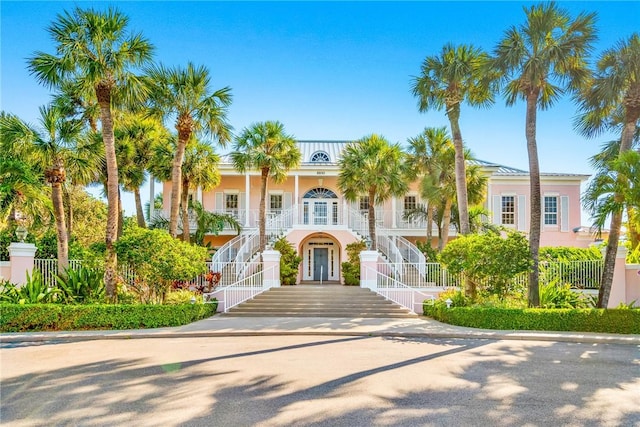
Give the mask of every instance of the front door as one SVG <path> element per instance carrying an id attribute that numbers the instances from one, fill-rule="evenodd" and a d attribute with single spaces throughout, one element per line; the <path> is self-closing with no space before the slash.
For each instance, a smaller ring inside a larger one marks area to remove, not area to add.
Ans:
<path id="1" fill-rule="evenodd" d="M 313 280 L 316 281 L 328 281 L 328 248 L 314 248 L 313 252 L 314 258 L 314 270 L 313 268 L 314 273 Z"/>

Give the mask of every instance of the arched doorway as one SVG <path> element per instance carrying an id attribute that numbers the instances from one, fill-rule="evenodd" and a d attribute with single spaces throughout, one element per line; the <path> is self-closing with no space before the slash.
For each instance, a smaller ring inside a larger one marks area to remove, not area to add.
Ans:
<path id="1" fill-rule="evenodd" d="M 340 253 L 341 249 L 338 241 L 326 233 L 318 233 L 310 236 L 301 243 L 302 265 L 302 281 L 325 282 L 340 282 Z"/>
<path id="2" fill-rule="evenodd" d="M 303 204 L 303 224 L 308 225 L 335 225 L 339 224 L 339 200 L 336 194 L 332 191 L 326 188 L 321 187 L 317 187 L 305 193 L 302 200 Z"/>

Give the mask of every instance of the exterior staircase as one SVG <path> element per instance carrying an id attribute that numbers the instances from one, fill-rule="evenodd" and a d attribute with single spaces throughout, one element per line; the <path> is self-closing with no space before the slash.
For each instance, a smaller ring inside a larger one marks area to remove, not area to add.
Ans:
<path id="1" fill-rule="evenodd" d="M 224 316 L 269 317 L 324 317 L 347 318 L 415 318 L 417 315 L 398 305 L 367 289 L 340 285 L 298 285 L 274 288 L 259 295 L 254 298 L 231 309 Z"/>

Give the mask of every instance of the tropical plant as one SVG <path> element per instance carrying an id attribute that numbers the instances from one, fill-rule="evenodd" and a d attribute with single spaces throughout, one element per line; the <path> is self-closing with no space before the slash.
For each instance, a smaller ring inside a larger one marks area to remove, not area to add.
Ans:
<path id="1" fill-rule="evenodd" d="M 585 136 L 594 137 L 606 130 L 619 130 L 621 134 L 618 156 L 621 157 L 632 148 L 633 141 L 638 129 L 640 118 L 640 34 L 634 33 L 626 40 L 620 42 L 614 47 L 603 52 L 598 60 L 595 74 L 589 85 L 579 95 L 581 113 L 576 122 L 577 129 Z M 624 196 L 620 191 L 628 187 L 626 180 L 631 177 L 619 172 L 615 178 L 616 182 L 612 200 L 616 205 L 609 204 L 611 216 L 604 268 L 598 300 L 598 307 L 602 308 L 607 307 L 612 285 L 617 251 L 622 223 Z"/>
<path id="2" fill-rule="evenodd" d="M 356 202 L 362 197 L 368 197 L 368 229 L 371 242 L 371 249 L 376 251 L 376 231 L 375 206 L 380 205 L 392 197 L 403 195 L 408 191 L 407 178 L 407 165 L 405 161 L 405 154 L 398 144 L 391 144 L 383 137 L 375 134 L 371 134 L 347 145 L 338 161 L 339 172 L 337 184 L 347 201 Z"/>
<path id="3" fill-rule="evenodd" d="M 456 274 L 464 273 L 465 281 L 465 294 L 475 300 L 477 289 L 503 297 L 515 289 L 514 279 L 520 274 L 528 272 L 530 265 L 530 260 L 528 246 L 525 236 L 521 233 L 509 230 L 504 237 L 498 233 L 492 232 L 481 234 L 462 236 L 448 243 L 440 255 L 440 259 L 449 272 Z"/>
<path id="4" fill-rule="evenodd" d="M 546 110 L 567 91 L 577 90 L 588 81 L 589 75 L 586 59 L 591 50 L 592 43 L 595 39 L 595 13 L 582 13 L 573 19 L 566 10 L 559 8 L 555 2 L 524 7 L 527 21 L 519 26 L 513 26 L 507 30 L 494 51 L 495 58 L 491 62 L 491 68 L 498 71 L 504 84 L 502 89 L 508 106 L 514 105 L 519 98 L 526 102 L 526 124 L 525 131 L 529 161 L 530 189 L 530 227 L 529 234 L 530 250 L 533 263 L 529 278 L 528 302 L 530 306 L 539 306 L 539 251 L 541 227 L 541 187 L 536 135 L 538 109 Z"/>
<path id="5" fill-rule="evenodd" d="M 560 309 L 565 308 L 590 308 L 591 305 L 588 298 L 583 295 L 582 293 L 573 291 L 570 284 L 561 284 L 556 280 L 540 287 L 540 308 L 556 308 Z"/>
<path id="6" fill-rule="evenodd" d="M 67 269 L 63 275 L 56 275 L 56 281 L 57 285 L 61 292 L 61 296 L 62 300 L 68 303 L 83 303 L 102 302 L 105 296 L 104 281 L 104 275 L 102 271 L 85 267 L 81 267 L 77 269 Z"/>
<path id="7" fill-rule="evenodd" d="M 427 111 L 431 109 L 444 110 L 449 120 L 455 149 L 454 164 L 455 185 L 460 226 L 460 232 L 465 235 L 471 232 L 468 209 L 467 178 L 465 159 L 465 152 L 459 122 L 461 104 L 466 101 L 470 106 L 483 107 L 493 104 L 493 91 L 491 87 L 493 73 L 487 71 L 483 66 L 489 56 L 479 49 L 471 45 L 463 45 L 455 46 L 449 43 L 443 47 L 439 55 L 426 57 L 421 68 L 421 75 L 413 80 L 412 89 L 414 96 L 419 97 L 418 106 L 420 111 Z"/>
<path id="8" fill-rule="evenodd" d="M 210 77 L 208 69 L 203 66 L 196 67 L 192 63 L 188 63 L 186 68 L 169 68 L 159 65 L 148 68 L 146 80 L 150 92 L 149 101 L 149 109 L 152 115 L 165 119 L 170 116 L 175 118 L 175 127 L 177 131 L 177 144 L 172 163 L 169 232 L 172 237 L 177 237 L 179 204 L 181 199 L 181 186 L 183 175 L 182 171 L 186 147 L 195 133 L 206 133 L 223 146 L 231 139 L 231 127 L 227 120 L 227 109 L 231 102 L 231 89 L 226 87 L 212 92 L 210 85 Z"/>
<path id="9" fill-rule="evenodd" d="M 277 121 L 265 121 L 267 122 L 256 123 L 244 129 L 234 142 L 234 148 L 230 155 L 233 165 L 241 174 L 251 170 L 256 170 L 260 172 L 261 180 L 259 214 L 259 252 L 264 251 L 267 242 L 266 233 L 266 198 L 268 183 L 270 179 L 275 183 L 282 183 L 286 179 L 288 171 L 299 166 L 302 155 L 293 136 L 285 133 L 284 125 Z"/>
<path id="10" fill-rule="evenodd" d="M 140 86 L 135 84 L 137 79 L 132 72 L 132 68 L 143 65 L 151 59 L 152 46 L 141 34 L 127 34 L 128 17 L 113 8 L 103 12 L 92 9 L 75 8 L 72 12 L 66 11 L 62 14 L 49 26 L 48 31 L 55 43 L 55 55 L 37 51 L 29 60 L 29 71 L 42 83 L 50 87 L 60 87 L 67 82 L 71 82 L 79 88 L 75 93 L 88 93 L 92 90 L 100 110 L 101 132 L 104 146 L 107 169 L 107 189 L 108 211 L 106 230 L 105 281 L 107 298 L 113 301 L 115 296 L 117 268 L 117 259 L 114 245 L 117 238 L 119 207 L 118 193 L 119 181 L 111 107 L 117 101 L 128 100 L 141 97 Z"/>
<path id="11" fill-rule="evenodd" d="M 364 241 L 358 241 L 346 245 L 345 249 L 347 254 L 347 261 L 341 264 L 345 285 L 350 286 L 360 286 L 360 253 L 368 248 Z"/>
<path id="12" fill-rule="evenodd" d="M 58 302 L 61 293 L 59 289 L 55 287 L 50 287 L 46 285 L 41 274 L 38 270 L 34 270 L 30 275 L 27 271 L 25 283 L 19 286 L 5 282 L 0 293 L 0 301 L 17 304 L 38 304 Z"/>
<path id="13" fill-rule="evenodd" d="M 298 256 L 297 252 L 291 243 L 287 241 L 285 237 L 284 237 L 274 242 L 273 249 L 279 251 L 281 255 L 280 262 L 280 279 L 282 285 L 296 285 L 298 276 L 299 266 L 302 261 L 302 257 Z"/>
<path id="14" fill-rule="evenodd" d="M 130 286 L 139 293 L 142 301 L 147 302 L 161 303 L 174 281 L 188 281 L 207 271 L 205 261 L 207 257 L 207 249 L 185 243 L 173 238 L 164 230 L 153 230 L 143 229 L 135 226 L 127 229 L 116 245 L 119 258 L 134 270 L 138 280 Z"/>
<path id="15" fill-rule="evenodd" d="M 3 115 L 0 119 L 0 132 L 2 136 L 2 147 L 30 159 L 34 164 L 42 165 L 44 179 L 51 187 L 51 199 L 56 226 L 57 242 L 58 271 L 61 275 L 68 266 L 68 246 L 69 236 L 67 232 L 62 188 L 66 180 L 65 164 L 71 160 L 77 150 L 77 141 L 80 137 L 82 129 L 82 122 L 65 119 L 57 109 L 49 107 L 40 107 L 40 128 L 33 127 L 13 115 Z"/>

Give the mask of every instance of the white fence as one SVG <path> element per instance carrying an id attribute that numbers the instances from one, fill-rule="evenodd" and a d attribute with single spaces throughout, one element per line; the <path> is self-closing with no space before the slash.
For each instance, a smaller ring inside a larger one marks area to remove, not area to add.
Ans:
<path id="1" fill-rule="evenodd" d="M 376 280 L 366 282 L 368 288 L 389 300 L 415 313 L 420 313 L 423 301 L 429 299 L 434 299 L 434 295 L 422 291 L 408 286 L 397 280 L 392 276 L 387 273 L 394 273 L 384 264 L 378 264 L 378 270 L 374 270 L 366 266 L 367 275 L 371 274 L 376 276 Z M 380 271 L 380 266 L 384 266 L 385 271 Z"/>
<path id="2" fill-rule="evenodd" d="M 242 303 L 271 288 L 273 282 L 265 279 L 265 275 L 274 275 L 275 266 L 263 271 L 262 269 L 247 277 L 231 285 L 218 289 L 213 292 L 203 294 L 206 302 L 216 298 L 220 304 L 224 307 L 224 312 L 228 312 L 232 308 Z"/>

